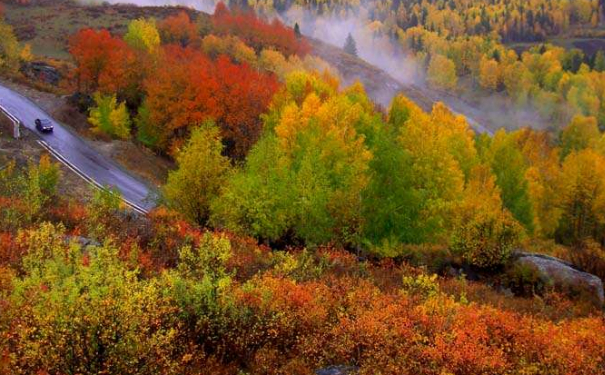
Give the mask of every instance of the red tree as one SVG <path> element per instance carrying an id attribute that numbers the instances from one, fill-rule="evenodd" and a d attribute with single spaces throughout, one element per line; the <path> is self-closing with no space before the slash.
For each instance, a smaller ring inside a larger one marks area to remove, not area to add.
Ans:
<path id="1" fill-rule="evenodd" d="M 278 84 L 274 76 L 257 72 L 246 65 L 238 65 L 231 63 L 227 57 L 220 57 L 215 63 L 201 53 L 193 49 L 172 45 L 166 47 L 157 67 L 157 72 L 147 80 L 145 85 L 147 92 L 146 105 L 149 112 L 149 123 L 156 128 L 154 132 L 158 137 L 157 148 L 164 150 L 177 147 L 185 140 L 189 128 L 210 119 L 214 119 L 220 127 L 227 146 L 227 151 L 231 156 L 239 158 L 244 156 L 260 134 L 262 124 L 259 117 L 266 109 L 273 95 L 278 88 Z"/>
<path id="2" fill-rule="evenodd" d="M 249 12 L 232 12 L 228 10 L 224 3 L 220 2 L 216 6 L 214 15 L 212 16 L 214 32 L 220 35 L 236 35 L 248 45 L 254 48 L 257 52 L 269 46 L 274 48 L 287 56 L 294 54 L 303 56 L 309 52 L 310 48 L 306 40 L 298 38 L 292 29 L 282 24 L 279 20 L 274 19 L 270 24 L 261 19 L 256 14 Z"/>
<path id="3" fill-rule="evenodd" d="M 158 63 L 156 71 L 144 84 L 147 92 L 146 105 L 150 114 L 150 123 L 156 127 L 155 132 L 158 136 L 158 142 L 156 146 L 160 149 L 166 150 L 176 138 L 182 140 L 186 134 L 187 127 L 198 124 L 214 116 L 218 103 L 213 96 L 218 84 L 212 72 L 212 61 L 199 52 L 190 48 L 184 48 L 175 45 L 171 45 L 164 48 L 163 54 Z"/>
<path id="4" fill-rule="evenodd" d="M 197 32 L 197 28 L 186 12 L 183 11 L 176 15 L 168 17 L 158 24 L 159 30 L 162 38 L 162 42 L 166 44 L 179 44 L 184 47 L 196 43 L 200 39 Z"/>
<path id="5" fill-rule="evenodd" d="M 69 50 L 76 64 L 74 75 L 78 91 L 82 92 L 91 93 L 98 90 L 104 93 L 116 93 L 129 85 L 129 79 L 135 60 L 135 55 L 128 45 L 119 38 L 115 38 L 106 30 L 97 31 L 90 29 L 82 29 L 69 40 Z"/>
<path id="6" fill-rule="evenodd" d="M 215 114 L 215 118 L 222 130 L 223 137 L 226 142 L 228 154 L 237 158 L 243 158 L 258 139 L 262 129 L 262 123 L 259 117 L 267 108 L 274 94 L 279 86 L 274 76 L 257 72 L 246 64 L 240 65 L 235 65 L 225 56 L 220 56 L 216 62 L 216 74 L 219 84 L 215 97 L 220 104 Z"/>

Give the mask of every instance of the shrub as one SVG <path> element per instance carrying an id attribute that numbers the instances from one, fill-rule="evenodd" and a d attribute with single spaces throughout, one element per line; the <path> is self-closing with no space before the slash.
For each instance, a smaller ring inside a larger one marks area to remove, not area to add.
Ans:
<path id="1" fill-rule="evenodd" d="M 460 254 L 464 260 L 473 265 L 482 268 L 492 268 L 504 265 L 509 258 L 514 248 L 520 239 L 522 229 L 507 211 L 501 211 L 498 215 L 494 215 L 486 213 L 480 213 L 470 220 L 459 225 L 455 230 L 452 237 L 451 247 L 454 252 Z"/>
<path id="2" fill-rule="evenodd" d="M 439 285 L 437 282 L 437 274 L 430 275 L 422 274 L 415 277 L 413 276 L 404 276 L 402 280 L 403 289 L 404 293 L 412 295 L 420 296 L 422 298 L 431 298 L 437 296 L 439 292 Z"/>

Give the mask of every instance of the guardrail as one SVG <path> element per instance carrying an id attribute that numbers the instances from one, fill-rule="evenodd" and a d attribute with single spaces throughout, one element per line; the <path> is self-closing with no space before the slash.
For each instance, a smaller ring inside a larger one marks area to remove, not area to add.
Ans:
<path id="1" fill-rule="evenodd" d="M 94 187 L 101 190 L 106 190 L 106 187 L 102 185 L 96 181 L 70 162 L 68 160 L 55 150 L 46 142 L 42 140 L 38 140 L 37 143 L 47 150 L 50 154 L 72 171 Z M 128 206 L 135 211 L 139 213 L 144 215 L 148 214 L 148 210 L 147 210 L 128 200 L 121 196 L 122 201 Z"/>
<path id="2" fill-rule="evenodd" d="M 7 110 L 2 106 L 0 104 L 0 112 L 4 114 L 13 124 L 13 136 L 16 140 L 20 138 L 20 120 L 14 116 Z"/>
<path id="3" fill-rule="evenodd" d="M 37 142 L 59 161 L 83 179 L 97 189 L 107 189 L 103 186 L 82 171 L 70 162 L 54 149 L 46 142 L 42 140 L 38 140 Z M 20 136 L 20 132 L 19 127 L 21 123 L 19 119 L 10 113 L 7 109 L 0 105 L 0 112 L 4 114 L 14 125 L 14 132 L 13 136 L 18 139 Z M 133 210 L 144 215 L 149 211 L 122 197 L 122 201 Z"/>

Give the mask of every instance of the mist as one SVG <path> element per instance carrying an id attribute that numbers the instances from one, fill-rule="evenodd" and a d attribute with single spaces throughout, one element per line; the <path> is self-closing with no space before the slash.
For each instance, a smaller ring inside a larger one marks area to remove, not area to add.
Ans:
<path id="1" fill-rule="evenodd" d="M 299 7 L 292 7 L 286 12 L 279 15 L 286 24 L 293 25 L 296 21 L 301 29 L 302 34 L 336 46 L 342 48 L 349 33 L 353 36 L 356 43 L 359 57 L 371 64 L 376 66 L 385 71 L 402 83 L 413 83 L 418 84 L 424 81 L 424 75 L 415 62 L 406 55 L 402 49 L 385 36 L 380 34 L 379 26 L 375 23 L 370 24 L 363 8 L 360 9 L 358 14 L 350 14 L 346 16 L 337 16 L 331 15 L 317 16 Z"/>
<path id="2" fill-rule="evenodd" d="M 287 11 L 280 13 L 265 10 L 263 13 L 269 18 L 276 17 L 289 26 L 299 23 L 302 35 L 342 48 L 349 33 L 355 40 L 359 57 L 369 63 L 381 69 L 397 81 L 376 77 L 376 82 L 369 78 L 373 85 L 380 88 L 372 92 L 373 100 L 387 108 L 396 93 L 401 92 L 412 99 L 420 91 L 423 100 L 429 99 L 433 102 L 440 101 L 445 103 L 454 113 L 463 114 L 477 131 L 492 133 L 495 129 L 503 127 L 510 130 L 524 126 L 530 126 L 534 128 L 545 128 L 551 125 L 533 108 L 527 105 L 524 109 L 509 108 L 509 102 L 499 95 L 487 95 L 470 103 L 456 93 L 444 93 L 431 89 L 427 86 L 425 69 L 417 63 L 415 59 L 406 54 L 400 46 L 380 31 L 381 24 L 377 22 L 369 22 L 368 10 L 360 6 L 355 12 L 318 15 L 293 4 Z M 113 4 L 133 4 L 139 6 L 184 6 L 212 14 L 219 0 L 80 0 L 80 2 L 90 4 L 108 3 Z M 354 83 L 350 81 L 343 81 L 345 85 Z"/>

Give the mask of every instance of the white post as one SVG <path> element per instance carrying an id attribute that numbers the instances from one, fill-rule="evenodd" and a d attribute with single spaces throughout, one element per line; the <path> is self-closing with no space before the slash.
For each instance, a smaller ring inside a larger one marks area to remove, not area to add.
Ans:
<path id="1" fill-rule="evenodd" d="M 19 139 L 20 137 L 20 125 L 19 121 L 14 121 L 13 131 L 13 135 L 15 139 Z"/>

